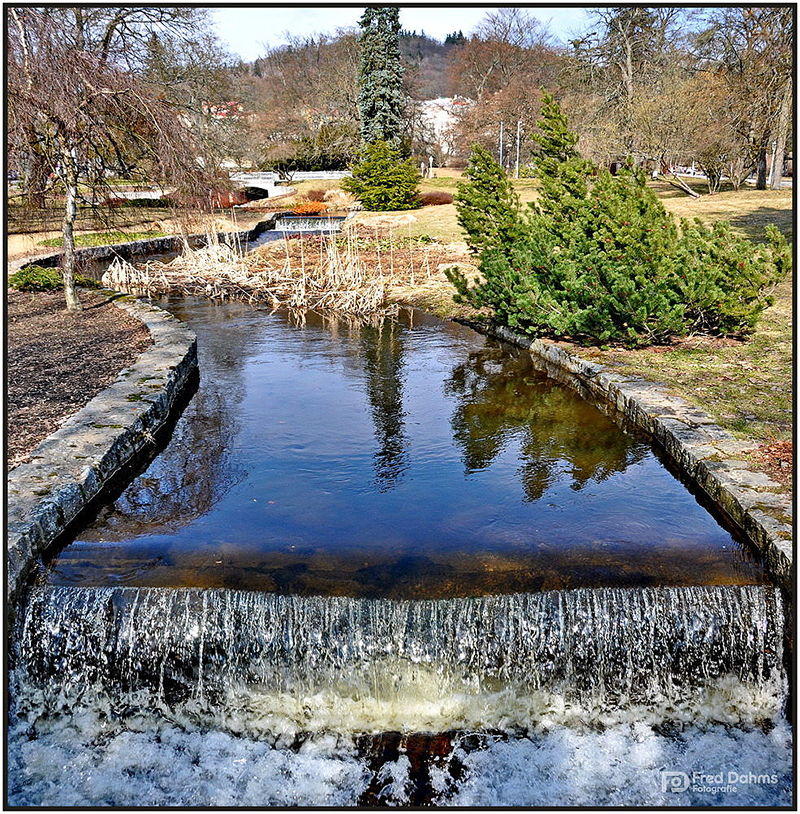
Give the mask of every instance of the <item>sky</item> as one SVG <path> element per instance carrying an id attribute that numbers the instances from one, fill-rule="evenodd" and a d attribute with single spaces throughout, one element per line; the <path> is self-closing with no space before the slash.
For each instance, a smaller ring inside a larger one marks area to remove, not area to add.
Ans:
<path id="1" fill-rule="evenodd" d="M 364 6 L 266 6 L 253 4 L 236 6 L 232 5 L 213 9 L 212 16 L 218 35 L 234 54 L 238 54 L 244 61 L 251 61 L 264 54 L 268 49 L 285 43 L 285 32 L 304 37 L 314 34 L 335 32 L 337 28 L 355 27 L 364 10 Z M 400 5 L 400 21 L 404 29 L 420 31 L 440 40 L 450 33 L 460 30 L 467 36 L 488 12 L 496 11 L 497 7 L 445 5 L 404 6 Z M 550 7 L 525 6 L 530 14 L 549 26 L 552 33 L 564 42 L 587 25 L 585 6 Z"/>

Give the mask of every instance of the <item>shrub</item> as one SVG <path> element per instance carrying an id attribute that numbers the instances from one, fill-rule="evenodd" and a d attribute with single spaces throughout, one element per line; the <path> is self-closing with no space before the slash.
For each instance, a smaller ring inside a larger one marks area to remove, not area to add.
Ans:
<path id="1" fill-rule="evenodd" d="M 458 291 L 457 301 L 491 309 L 499 322 L 531 334 L 569 337 L 602 342 L 618 340 L 632 346 L 662 341 L 675 334 L 697 331 L 726 334 L 751 332 L 761 312 L 772 301 L 765 292 L 787 273 L 792 262 L 788 244 L 773 226 L 767 229 L 767 243 L 759 246 L 734 235 L 726 222 L 707 228 L 700 221 L 676 223 L 644 179 L 630 164 L 614 176 L 587 163 L 574 150 L 575 140 L 552 97 L 545 96 L 538 153 L 533 162 L 541 182 L 539 202 L 524 213 L 502 170 L 484 149 L 476 147 L 467 174 L 471 181 L 460 186 L 456 204 L 471 247 L 478 253 L 482 281 L 471 286 L 456 268 L 447 272 Z"/>
<path id="2" fill-rule="evenodd" d="M 454 197 L 450 192 L 438 190 L 418 194 L 418 201 L 420 206 L 426 206 L 441 205 L 453 203 Z"/>
<path id="3" fill-rule="evenodd" d="M 314 202 L 321 202 L 325 200 L 325 196 L 327 191 L 324 189 L 309 189 L 305 194 L 306 200 Z"/>
<path id="4" fill-rule="evenodd" d="M 317 215 L 325 211 L 327 208 L 326 204 L 322 202 L 312 201 L 301 203 L 293 208 L 292 213 L 298 215 Z"/>
<path id="5" fill-rule="evenodd" d="M 400 151 L 384 141 L 377 141 L 365 146 L 360 156 L 359 162 L 352 167 L 352 176 L 342 179 L 341 185 L 344 190 L 351 193 L 359 199 L 365 209 L 372 211 L 390 211 L 417 208 L 417 188 L 419 181 L 419 174 L 413 159 L 403 159 Z"/>
<path id="6" fill-rule="evenodd" d="M 30 292 L 42 292 L 57 291 L 63 289 L 63 278 L 59 269 L 49 268 L 34 265 L 22 268 L 9 277 L 8 284 L 10 288 L 21 291 Z M 82 275 L 75 275 L 75 283 L 80 286 L 91 288 L 100 288 L 101 284 L 97 281 Z"/>

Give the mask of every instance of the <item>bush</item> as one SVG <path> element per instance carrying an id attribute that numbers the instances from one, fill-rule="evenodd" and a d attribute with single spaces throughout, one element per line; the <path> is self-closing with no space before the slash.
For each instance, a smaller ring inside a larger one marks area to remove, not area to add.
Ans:
<path id="1" fill-rule="evenodd" d="M 323 189 L 309 189 L 305 194 L 306 200 L 313 202 L 320 202 L 324 201 L 327 190 Z"/>
<path id="2" fill-rule="evenodd" d="M 471 247 L 478 253 L 482 281 L 472 287 L 456 268 L 447 272 L 458 291 L 457 301 L 492 309 L 497 321 L 527 333 L 605 342 L 613 340 L 634 346 L 663 341 L 673 334 L 691 333 L 744 334 L 751 332 L 761 312 L 772 302 L 766 291 L 789 272 L 792 257 L 787 242 L 774 227 L 767 227 L 767 244 L 758 246 L 733 234 L 728 223 L 719 223 L 710 229 L 698 221 L 678 225 L 646 183 L 644 175 L 628 165 L 615 176 L 584 161 L 574 149 L 575 139 L 553 99 L 545 96 L 539 142 L 541 149 L 533 161 L 541 182 L 539 202 L 524 213 L 502 170 L 483 148 L 474 148 L 467 183 L 460 185 L 456 204 Z"/>
<path id="3" fill-rule="evenodd" d="M 63 278 L 59 269 L 49 268 L 34 265 L 22 268 L 9 277 L 8 284 L 10 288 L 21 291 L 30 292 L 42 292 L 57 291 L 63 289 Z M 88 288 L 100 288 L 101 284 L 97 281 L 82 275 L 75 275 L 75 284 Z"/>
<path id="4" fill-rule="evenodd" d="M 371 211 L 387 211 L 411 209 L 418 207 L 417 188 L 420 176 L 413 159 L 403 159 L 400 150 L 394 148 L 385 141 L 377 141 L 366 146 L 361 154 L 359 162 L 352 167 L 352 176 L 342 179 L 341 186 L 360 200 L 364 208 Z"/>
<path id="5" fill-rule="evenodd" d="M 309 202 L 301 203 L 293 208 L 292 213 L 296 215 L 319 215 L 327 209 L 327 205 L 324 202 L 310 201 Z"/>
<path id="6" fill-rule="evenodd" d="M 418 194 L 418 201 L 420 206 L 426 206 L 441 205 L 453 203 L 454 197 L 451 193 L 439 190 L 432 191 Z"/>

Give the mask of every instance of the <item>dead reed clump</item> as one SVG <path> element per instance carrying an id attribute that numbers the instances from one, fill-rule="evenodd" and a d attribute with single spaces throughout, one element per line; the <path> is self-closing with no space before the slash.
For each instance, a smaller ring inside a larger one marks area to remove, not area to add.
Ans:
<path id="1" fill-rule="evenodd" d="M 104 284 L 119 290 L 147 294 L 176 293 L 207 296 L 214 299 L 237 299 L 252 302 L 268 302 L 275 307 L 284 306 L 293 309 L 306 308 L 364 314 L 385 309 L 385 283 L 371 274 L 354 250 L 341 249 L 335 240 L 328 240 L 320 247 L 306 238 L 298 239 L 299 261 L 295 253 L 289 251 L 289 239 L 283 239 L 285 255 L 255 253 L 243 254 L 240 247 L 223 243 L 215 233 L 208 235 L 204 248 L 192 249 L 185 240 L 181 255 L 167 263 L 153 261 L 137 266 L 117 258 L 103 277 Z"/>
<path id="2" fill-rule="evenodd" d="M 457 245 L 443 245 L 429 239 L 412 236 L 410 229 L 415 216 L 407 214 L 375 218 L 362 222 L 347 222 L 340 234 L 287 237 L 264 245 L 245 255 L 240 245 L 223 241 L 215 231 L 208 231 L 203 248 L 191 248 L 184 236 L 182 254 L 170 262 L 152 261 L 136 266 L 118 259 L 112 264 L 102 280 L 106 285 L 133 293 L 155 294 L 172 292 L 222 299 L 236 299 L 299 310 L 304 308 L 358 315 L 381 313 L 394 309 L 397 301 L 415 301 L 430 295 L 442 300 L 452 296 L 454 291 L 443 270 L 468 260 Z"/>

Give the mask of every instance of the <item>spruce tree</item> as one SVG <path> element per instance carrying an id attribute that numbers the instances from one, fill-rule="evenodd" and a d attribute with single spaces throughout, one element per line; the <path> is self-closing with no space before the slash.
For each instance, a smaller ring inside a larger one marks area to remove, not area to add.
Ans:
<path id="1" fill-rule="evenodd" d="M 359 92 L 358 105 L 361 121 L 362 141 L 367 144 L 379 141 L 385 141 L 397 147 L 400 143 L 404 103 L 402 88 L 403 71 L 399 41 L 400 27 L 398 7 L 367 7 L 359 22 L 362 32 L 360 39 L 361 53 L 358 77 Z"/>

